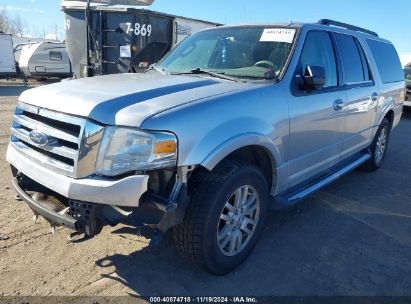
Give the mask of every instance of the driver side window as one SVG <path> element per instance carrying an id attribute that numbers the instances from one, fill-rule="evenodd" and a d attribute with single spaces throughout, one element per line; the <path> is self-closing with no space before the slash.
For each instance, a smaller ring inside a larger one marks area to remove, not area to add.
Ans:
<path id="1" fill-rule="evenodd" d="M 334 87 L 338 85 L 337 67 L 333 45 L 330 36 L 327 32 L 316 31 L 312 31 L 307 34 L 302 52 L 300 58 L 298 69 L 301 69 L 297 72 L 301 75 L 304 75 L 305 70 L 308 65 L 314 66 L 324 67 L 326 81 L 325 82 L 324 88 Z"/>

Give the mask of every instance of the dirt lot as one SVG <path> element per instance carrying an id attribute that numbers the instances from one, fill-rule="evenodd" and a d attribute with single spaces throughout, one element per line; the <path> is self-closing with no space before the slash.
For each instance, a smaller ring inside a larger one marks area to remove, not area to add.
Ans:
<path id="1" fill-rule="evenodd" d="M 411 114 L 405 114 L 399 128 L 392 135 L 391 147 L 384 167 L 374 174 L 357 171 L 345 176 L 336 183 L 303 202 L 291 210 L 271 214 L 264 234 L 253 254 L 236 272 L 223 277 L 209 275 L 187 264 L 178 256 L 170 234 L 165 237 L 159 247 L 148 249 L 146 239 L 135 235 L 133 230 L 123 227 L 104 229 L 100 235 L 87 242 L 75 245 L 67 243 L 67 231 L 62 229 L 54 236 L 49 233 L 49 227 L 43 219 L 36 226 L 32 222 L 32 214 L 26 204 L 14 201 L 14 192 L 11 188 L 9 168 L 5 158 L 13 109 L 23 88 L 16 85 L 8 86 L 0 83 L 0 234 L 8 236 L 8 240 L 0 241 L 0 295 L 125 295 L 129 294 L 152 295 L 380 295 L 411 295 Z"/>

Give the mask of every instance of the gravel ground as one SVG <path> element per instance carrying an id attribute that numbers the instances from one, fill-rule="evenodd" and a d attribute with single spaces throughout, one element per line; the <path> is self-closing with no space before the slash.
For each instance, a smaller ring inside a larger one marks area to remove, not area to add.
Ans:
<path id="1" fill-rule="evenodd" d="M 170 235 L 166 235 L 159 247 L 147 248 L 148 240 L 135 234 L 133 230 L 127 227 L 105 228 L 100 235 L 84 243 L 71 244 L 66 241 L 68 233 L 65 229 L 57 229 L 57 234 L 53 236 L 46 222 L 42 220 L 37 224 L 33 224 L 31 211 L 25 204 L 14 200 L 15 194 L 11 187 L 9 167 L 5 160 L 11 120 L 17 97 L 25 89 L 17 83 L 2 83 L 0 86 L 0 236 L 7 236 L 8 240 L 0 240 L 0 296 L 21 296 L 36 295 L 40 296 L 95 295 L 113 296 L 122 295 L 255 295 L 369 295 L 411 295 L 411 188 L 409 184 L 411 177 L 411 115 L 406 113 L 399 127 L 393 132 L 391 145 L 384 167 L 374 174 L 357 171 L 351 173 L 292 209 L 271 214 L 265 233 L 250 258 L 236 271 L 224 277 L 215 277 L 185 263 L 178 255 Z"/>

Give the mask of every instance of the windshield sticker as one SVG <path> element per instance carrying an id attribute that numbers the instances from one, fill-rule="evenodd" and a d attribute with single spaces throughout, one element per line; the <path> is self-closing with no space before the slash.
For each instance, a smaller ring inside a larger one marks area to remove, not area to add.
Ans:
<path id="1" fill-rule="evenodd" d="M 261 42 L 277 42 L 292 43 L 294 38 L 295 33 L 295 29 L 278 28 L 274 28 L 272 29 L 264 29 L 264 31 L 260 39 Z"/>

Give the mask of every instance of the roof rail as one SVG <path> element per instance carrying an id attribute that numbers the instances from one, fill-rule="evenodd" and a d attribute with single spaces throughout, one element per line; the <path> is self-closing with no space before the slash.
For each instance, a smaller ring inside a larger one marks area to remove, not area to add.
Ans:
<path id="1" fill-rule="evenodd" d="M 348 24 L 336 21 L 329 19 L 322 19 L 318 21 L 317 24 L 334 26 L 343 28 L 355 31 L 364 33 L 378 37 L 379 37 L 377 33 L 363 28 Z"/>

